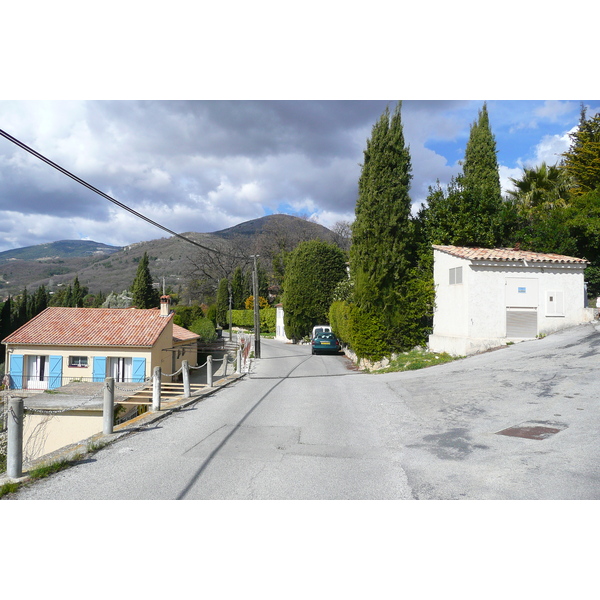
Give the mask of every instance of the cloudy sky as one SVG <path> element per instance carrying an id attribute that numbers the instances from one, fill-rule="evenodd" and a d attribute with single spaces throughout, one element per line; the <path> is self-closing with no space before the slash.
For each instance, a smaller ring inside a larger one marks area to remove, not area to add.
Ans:
<path id="1" fill-rule="evenodd" d="M 363 152 L 372 127 L 387 106 L 395 107 L 395 100 L 341 101 L 75 101 L 0 101 L 0 128 L 90 184 L 138 212 L 176 232 L 211 232 L 272 213 L 306 215 L 329 227 L 339 220 L 352 221 Z M 118 246 L 169 235 L 141 220 L 50 167 L 6 139 L 0 137 L 0 250 L 65 239 L 87 239 Z M 509 177 L 519 177 L 522 167 L 545 162 L 554 164 L 569 146 L 569 133 L 578 123 L 581 101 L 486 101 L 496 143 L 503 187 L 510 187 Z M 476 120 L 484 101 L 408 101 L 403 101 L 402 118 L 413 164 L 412 201 L 417 207 L 437 179 L 446 184 L 459 170 L 471 124 Z M 600 110 L 600 101 L 583 100 L 590 115 Z"/>

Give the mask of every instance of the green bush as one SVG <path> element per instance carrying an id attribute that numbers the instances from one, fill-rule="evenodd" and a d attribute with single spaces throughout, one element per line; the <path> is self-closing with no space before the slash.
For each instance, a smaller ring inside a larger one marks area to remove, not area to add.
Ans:
<path id="1" fill-rule="evenodd" d="M 337 301 L 332 304 L 329 311 L 329 321 L 334 332 L 339 339 L 351 348 L 358 358 L 366 358 L 370 360 L 379 360 L 390 353 L 388 340 L 389 334 L 380 317 L 365 310 L 353 304 L 341 301 Z"/>
<path id="2" fill-rule="evenodd" d="M 344 301 L 334 301 L 329 310 L 329 322 L 335 335 L 345 344 L 350 344 L 351 336 L 350 325 L 350 314 L 352 305 Z"/>
<path id="3" fill-rule="evenodd" d="M 238 327 L 253 329 L 254 327 L 254 310 L 232 310 L 232 325 Z M 274 332 L 276 328 L 276 308 L 267 308 L 259 310 L 260 320 L 260 326 L 261 332 Z"/>
<path id="4" fill-rule="evenodd" d="M 195 320 L 189 328 L 190 331 L 199 335 L 201 341 L 208 343 L 216 341 L 217 335 L 214 324 L 209 318 L 202 317 Z"/>
<path id="5" fill-rule="evenodd" d="M 377 361 L 389 354 L 388 333 L 379 316 L 371 313 L 353 304 L 349 314 L 348 324 L 350 335 L 350 346 L 358 358 L 364 358 Z"/>

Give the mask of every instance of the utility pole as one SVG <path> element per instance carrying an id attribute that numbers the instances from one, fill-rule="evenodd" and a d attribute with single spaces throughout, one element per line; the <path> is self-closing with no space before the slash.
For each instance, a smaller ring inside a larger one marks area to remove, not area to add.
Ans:
<path id="1" fill-rule="evenodd" d="M 260 358 L 260 319 L 258 295 L 258 282 L 257 259 L 259 255 L 253 255 L 253 270 L 252 274 L 253 282 L 254 326 L 255 334 L 255 358 Z"/>
<path id="2" fill-rule="evenodd" d="M 229 306 L 229 320 L 228 318 L 229 326 L 229 340 L 231 343 L 232 339 L 232 287 L 230 282 L 228 279 Z"/>

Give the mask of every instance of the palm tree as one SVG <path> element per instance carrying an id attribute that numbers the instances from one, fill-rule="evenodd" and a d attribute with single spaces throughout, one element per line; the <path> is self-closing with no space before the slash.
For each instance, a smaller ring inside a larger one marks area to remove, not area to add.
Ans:
<path id="1" fill-rule="evenodd" d="M 544 161 L 539 165 L 532 168 L 524 168 L 522 177 L 518 179 L 510 178 L 516 189 L 507 191 L 510 198 L 515 201 L 520 212 L 526 216 L 531 217 L 536 213 L 545 212 L 553 209 L 567 206 L 569 198 L 569 177 L 563 168 L 559 165 L 548 166 Z"/>

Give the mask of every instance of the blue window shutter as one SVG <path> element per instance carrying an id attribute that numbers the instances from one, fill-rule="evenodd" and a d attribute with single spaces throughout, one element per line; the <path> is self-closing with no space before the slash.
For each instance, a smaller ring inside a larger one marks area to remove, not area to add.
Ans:
<path id="1" fill-rule="evenodd" d="M 93 359 L 93 382 L 100 382 L 105 380 L 106 376 L 106 366 L 107 358 L 100 356 L 94 356 Z"/>
<path id="2" fill-rule="evenodd" d="M 62 364 L 63 360 L 62 356 L 52 356 L 52 354 L 49 358 L 49 366 L 50 370 L 48 388 L 52 389 L 62 386 Z"/>
<path id="3" fill-rule="evenodd" d="M 11 377 L 10 386 L 11 389 L 23 389 L 23 375 L 24 355 L 17 355 L 13 354 L 10 358 L 10 379 Z"/>
<path id="4" fill-rule="evenodd" d="M 145 373 L 146 359 L 144 358 L 134 357 L 132 363 L 133 368 L 132 371 L 132 376 L 133 382 L 143 382 L 145 378 Z"/>

